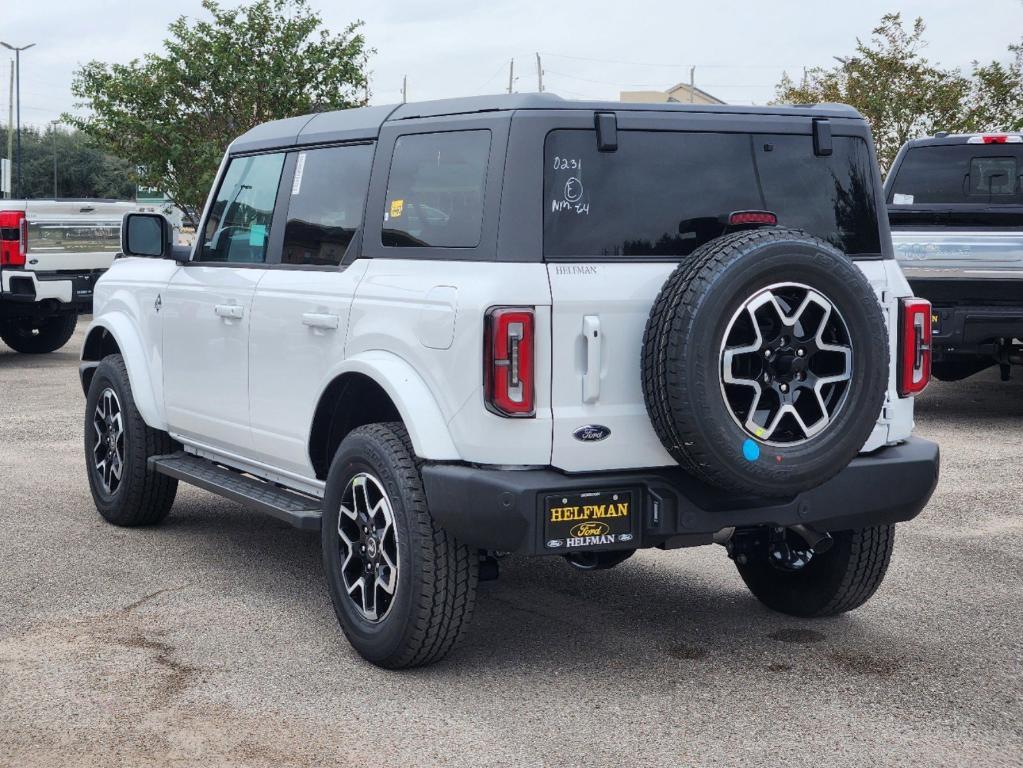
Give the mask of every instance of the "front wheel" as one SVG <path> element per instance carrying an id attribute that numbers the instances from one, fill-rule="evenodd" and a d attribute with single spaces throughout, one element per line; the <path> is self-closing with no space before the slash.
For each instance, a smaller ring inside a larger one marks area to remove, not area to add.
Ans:
<path id="1" fill-rule="evenodd" d="M 157 524 L 170 512 L 176 493 L 178 480 L 157 473 L 148 467 L 148 457 L 174 452 L 179 447 L 166 432 L 153 429 L 144 422 L 135 404 L 127 371 L 121 355 L 110 355 L 103 359 L 97 367 L 89 386 L 84 423 L 84 448 L 89 484 L 97 510 L 106 521 L 115 525 L 132 527 Z"/>
<path id="2" fill-rule="evenodd" d="M 369 662 L 385 668 L 397 669 L 426 665 L 443 658 L 461 637 L 471 618 L 478 577 L 478 557 L 435 523 L 429 512 L 417 461 L 405 428 L 399 423 L 378 423 L 357 428 L 344 439 L 332 463 L 327 479 L 321 530 L 323 560 L 332 601 L 342 629 L 354 648 Z"/>
<path id="3" fill-rule="evenodd" d="M 74 334 L 77 323 L 77 315 L 73 313 L 64 313 L 43 318 L 15 318 L 0 322 L 0 338 L 12 349 L 20 353 L 35 354 L 43 354 L 52 352 L 64 346 Z"/>
<path id="4" fill-rule="evenodd" d="M 876 591 L 884 579 L 893 549 L 895 525 L 884 525 L 865 529 L 832 533 L 833 543 L 828 550 L 818 554 L 804 547 L 799 558 L 794 559 L 795 566 L 782 567 L 772 558 L 766 548 L 755 550 L 735 560 L 740 575 L 754 596 L 767 606 L 782 613 L 800 617 L 826 617 L 850 611 L 862 606 Z"/>

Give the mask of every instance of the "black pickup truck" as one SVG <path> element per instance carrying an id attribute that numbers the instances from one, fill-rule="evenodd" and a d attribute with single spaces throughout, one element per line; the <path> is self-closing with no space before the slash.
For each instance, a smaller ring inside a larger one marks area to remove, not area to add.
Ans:
<path id="1" fill-rule="evenodd" d="M 1023 364 L 1023 150 L 1022 134 L 939 135 L 908 142 L 902 147 L 885 181 L 885 191 L 895 253 L 916 296 L 928 299 L 932 305 L 933 345 L 933 376 L 946 381 L 960 380 L 994 365 L 1000 365 L 1003 380 L 1010 378 L 1010 366 Z"/>

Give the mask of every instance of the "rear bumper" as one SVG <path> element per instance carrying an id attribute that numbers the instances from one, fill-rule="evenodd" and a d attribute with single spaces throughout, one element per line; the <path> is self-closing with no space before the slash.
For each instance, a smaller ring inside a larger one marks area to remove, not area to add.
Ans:
<path id="1" fill-rule="evenodd" d="M 822 531 L 848 530 L 911 520 L 925 507 L 937 483 L 940 462 L 937 444 L 913 437 L 907 442 L 855 458 L 846 469 L 822 485 L 793 498 L 768 500 L 736 497 L 702 484 L 680 470 L 668 468 L 634 472 L 566 474 L 550 469 L 512 471 L 450 464 L 426 464 L 421 470 L 432 515 L 442 527 L 468 546 L 525 554 L 558 554 L 544 546 L 543 516 L 545 495 L 615 489 L 632 489 L 636 501 L 635 540 L 626 546 L 674 548 L 711 543 L 713 534 L 727 527 L 809 524 Z M 623 549 L 621 544 L 593 549 Z"/>
<path id="2" fill-rule="evenodd" d="M 966 356 L 992 357 L 997 354 L 1000 339 L 1023 338 L 1023 280 L 1016 271 L 1014 279 L 983 279 L 971 278 L 953 279 L 926 277 L 909 274 L 909 281 L 915 295 L 930 301 L 932 305 L 934 359 L 940 360 Z"/>
<path id="3" fill-rule="evenodd" d="M 49 314 L 60 311 L 74 311 L 81 314 L 92 312 L 94 286 L 103 271 L 72 273 L 36 272 L 29 270 L 17 270 L 5 269 L 0 274 L 0 305 L 7 305 L 6 314 L 23 314 L 27 311 Z"/>

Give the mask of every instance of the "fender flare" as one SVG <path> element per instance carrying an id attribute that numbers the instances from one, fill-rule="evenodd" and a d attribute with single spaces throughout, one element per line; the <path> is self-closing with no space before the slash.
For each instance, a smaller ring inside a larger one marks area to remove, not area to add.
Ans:
<path id="1" fill-rule="evenodd" d="M 90 362 L 100 362 L 86 360 L 84 356 L 89 341 L 94 335 L 104 330 L 111 335 L 119 348 L 127 370 L 133 398 L 136 406 L 144 422 L 153 429 L 167 430 L 161 401 L 157 397 L 146 355 L 137 330 L 127 315 L 120 312 L 107 312 L 91 323 L 87 331 L 83 348 L 83 367 Z"/>
<path id="2" fill-rule="evenodd" d="M 456 461 L 462 459 L 448 430 L 447 422 L 435 398 L 424 380 L 409 363 L 395 354 L 381 350 L 364 351 L 345 360 L 333 370 L 325 382 L 317 401 L 321 399 L 331 383 L 344 374 L 355 373 L 365 375 L 381 387 L 395 405 L 408 432 L 416 455 L 424 459 L 443 461 Z"/>

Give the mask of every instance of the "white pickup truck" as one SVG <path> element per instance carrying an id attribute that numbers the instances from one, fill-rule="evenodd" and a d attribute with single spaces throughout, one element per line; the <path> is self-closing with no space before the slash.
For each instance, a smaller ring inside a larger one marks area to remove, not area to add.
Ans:
<path id="1" fill-rule="evenodd" d="M 100 200 L 1 200 L 0 205 L 0 338 L 15 351 L 26 353 L 49 353 L 65 345 L 74 332 L 79 314 L 91 313 L 94 282 L 111 264 L 120 247 L 120 226 L 124 213 L 138 209 L 134 202 Z"/>

